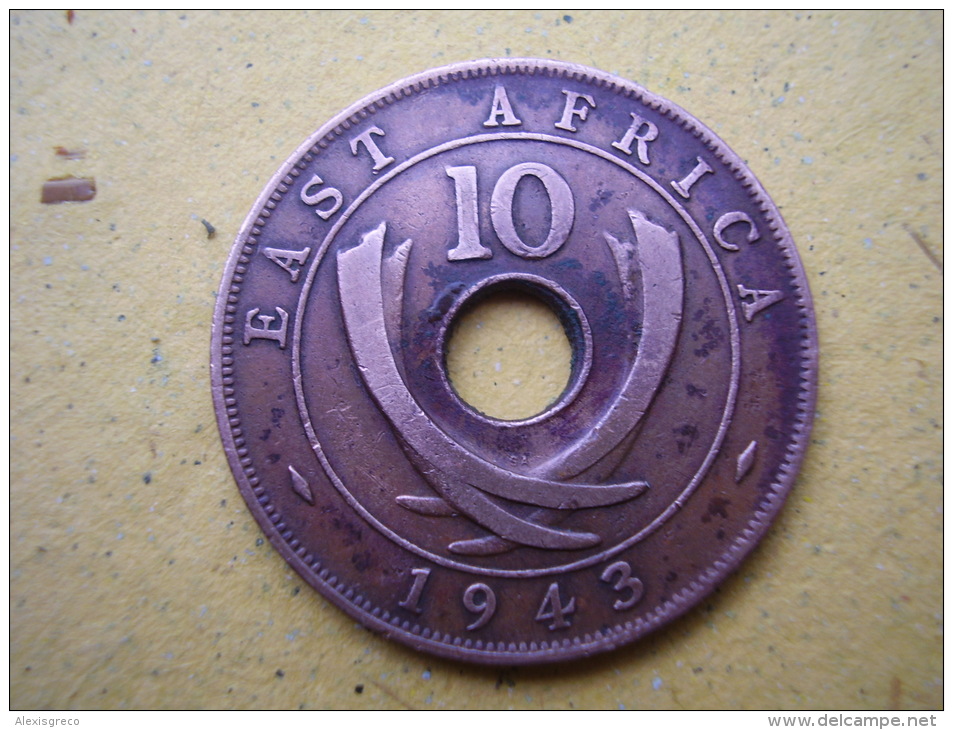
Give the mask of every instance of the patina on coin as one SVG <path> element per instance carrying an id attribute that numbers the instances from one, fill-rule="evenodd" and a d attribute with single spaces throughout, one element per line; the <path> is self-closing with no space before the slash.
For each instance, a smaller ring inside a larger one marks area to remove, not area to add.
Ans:
<path id="1" fill-rule="evenodd" d="M 362 100 L 323 126 L 290 157 L 261 194 L 235 242 L 218 298 L 212 342 L 213 391 L 225 450 L 247 505 L 279 553 L 320 593 L 372 630 L 432 654 L 476 662 L 513 664 L 554 661 L 590 655 L 628 643 L 687 611 L 739 565 L 781 509 L 807 442 L 816 391 L 816 336 L 809 292 L 792 240 L 775 206 L 741 160 L 708 129 L 678 107 L 634 84 L 594 69 L 551 61 L 508 59 L 457 64 L 405 79 Z M 518 290 L 542 300 L 559 316 L 574 350 L 569 383 L 560 397 L 540 414 L 516 422 L 489 418 L 459 399 L 448 378 L 445 347 L 455 320 L 468 305 L 501 290 Z"/>

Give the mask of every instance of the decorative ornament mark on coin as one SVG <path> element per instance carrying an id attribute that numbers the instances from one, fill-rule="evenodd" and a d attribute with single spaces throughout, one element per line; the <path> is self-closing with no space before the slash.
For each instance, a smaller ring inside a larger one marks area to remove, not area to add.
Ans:
<path id="1" fill-rule="evenodd" d="M 262 193 L 236 239 L 218 298 L 212 340 L 213 393 L 225 450 L 243 497 L 274 546 L 310 585 L 367 627 L 423 651 L 467 661 L 510 664 L 557 661 L 591 655 L 632 641 L 688 611 L 732 571 L 765 533 L 790 490 L 807 443 L 816 392 L 816 339 L 810 295 L 792 240 L 775 206 L 736 154 L 688 113 L 632 83 L 576 64 L 508 58 L 459 64 L 413 76 L 364 99 L 323 126 L 292 155 Z M 501 292 L 519 292 L 552 309 L 573 350 L 568 384 L 560 396 L 536 415 L 511 421 L 486 415 L 460 398 L 449 377 L 446 350 L 455 325 L 469 308 Z"/>

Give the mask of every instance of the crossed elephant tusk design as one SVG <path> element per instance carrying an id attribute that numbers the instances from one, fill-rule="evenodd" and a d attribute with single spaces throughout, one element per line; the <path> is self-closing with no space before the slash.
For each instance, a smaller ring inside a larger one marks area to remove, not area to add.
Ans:
<path id="1" fill-rule="evenodd" d="M 432 515 L 464 514 L 493 534 L 485 538 L 452 543 L 448 549 L 459 554 L 492 554 L 523 545 L 546 549 L 582 549 L 599 544 L 602 538 L 595 533 L 567 530 L 520 517 L 507 510 L 504 500 L 536 506 L 544 520 L 548 510 L 566 511 L 607 506 L 634 499 L 650 487 L 644 480 L 615 484 L 590 483 L 583 473 L 631 437 L 649 406 L 672 358 L 682 313 L 683 287 L 681 253 L 677 234 L 652 223 L 639 211 L 628 211 L 636 242 L 619 241 L 606 232 L 606 240 L 616 261 L 626 294 L 633 297 L 632 272 L 641 271 L 644 319 L 637 354 L 616 400 L 581 439 L 526 474 L 510 472 L 465 449 L 433 422 L 410 393 L 396 365 L 386 334 L 385 295 L 400 291 L 411 240 L 404 241 L 386 261 L 383 254 L 386 222 L 363 235 L 360 244 L 337 255 L 339 294 L 350 346 L 364 383 L 401 440 L 406 455 L 440 497 L 398 496 L 398 503 L 417 512 Z"/>

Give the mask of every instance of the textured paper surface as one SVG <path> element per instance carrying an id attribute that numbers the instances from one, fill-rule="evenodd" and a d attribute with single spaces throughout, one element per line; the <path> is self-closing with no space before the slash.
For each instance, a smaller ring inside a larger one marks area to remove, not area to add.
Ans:
<path id="1" fill-rule="evenodd" d="M 266 13 L 15 11 L 10 16 L 11 92 L 11 610 L 10 701 L 12 709 L 142 708 L 928 709 L 942 706 L 941 333 L 942 16 L 935 12 L 768 13 L 523 11 Z M 208 343 L 215 294 L 233 238 L 259 192 L 283 160 L 319 125 L 361 97 L 406 75 L 454 61 L 505 55 L 547 57 L 585 64 L 629 78 L 681 105 L 720 135 L 750 166 L 781 209 L 798 247 L 814 294 L 821 350 L 819 396 L 812 447 L 779 523 L 735 576 L 692 613 L 636 645 L 592 660 L 541 669 L 474 668 L 422 656 L 370 634 L 310 590 L 270 548 L 240 499 L 220 446 L 209 394 Z M 69 176 L 95 179 L 94 199 L 46 206 L 39 201 L 45 180 Z"/>

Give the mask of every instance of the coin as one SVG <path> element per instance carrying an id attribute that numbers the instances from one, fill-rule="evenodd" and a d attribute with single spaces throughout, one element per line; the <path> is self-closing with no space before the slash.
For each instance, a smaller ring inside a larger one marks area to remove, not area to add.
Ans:
<path id="1" fill-rule="evenodd" d="M 358 102 L 318 129 L 281 167 L 255 203 L 234 244 L 218 296 L 212 340 L 212 385 L 225 452 L 248 507 L 275 548 L 316 591 L 373 631 L 434 655 L 482 663 L 523 664 L 579 658 L 630 643 L 689 610 L 740 564 L 781 509 L 804 453 L 814 409 L 817 347 L 810 293 L 793 242 L 775 205 L 739 157 L 689 113 L 633 83 L 583 66 L 533 59 L 493 59 L 453 65 L 406 78 Z M 573 351 L 568 385 L 542 412 L 516 421 L 490 417 L 460 398 L 447 372 L 447 342 L 464 312 L 497 292 L 518 292 L 545 304 L 560 320 Z"/>

